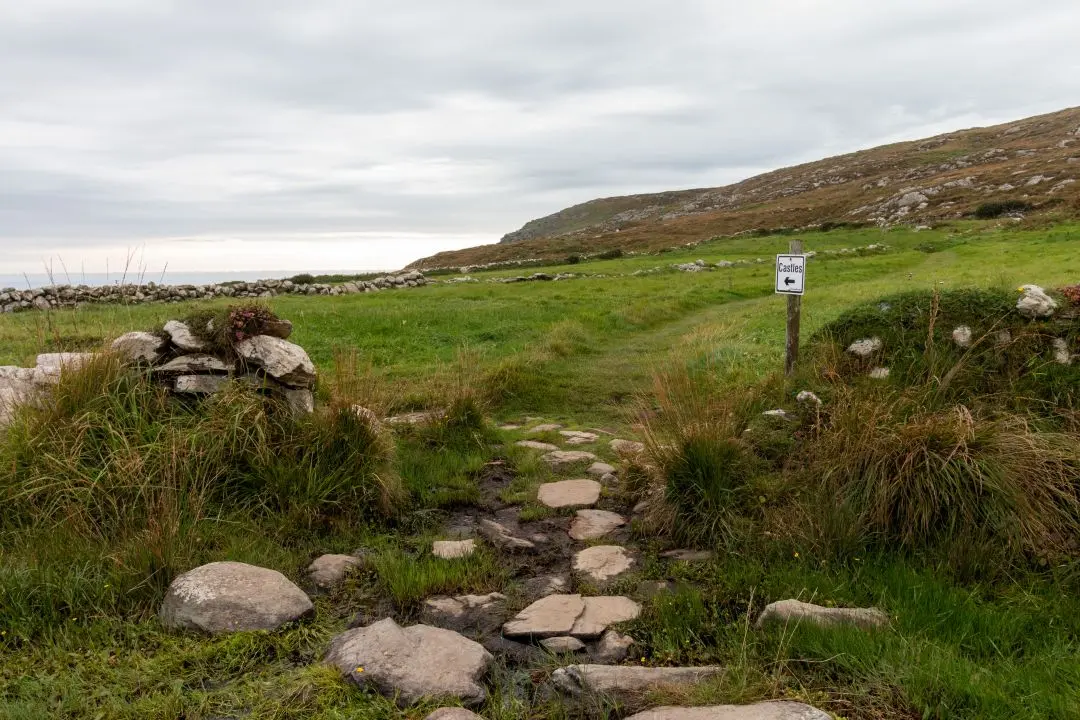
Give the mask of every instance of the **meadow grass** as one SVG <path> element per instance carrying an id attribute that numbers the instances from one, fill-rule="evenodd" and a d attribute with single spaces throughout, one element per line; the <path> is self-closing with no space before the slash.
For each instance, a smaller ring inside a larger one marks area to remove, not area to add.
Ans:
<path id="1" fill-rule="evenodd" d="M 435 706 L 398 708 L 384 698 L 349 687 L 318 661 L 330 640 L 358 614 L 412 621 L 420 601 L 431 594 L 504 590 L 509 580 L 493 553 L 454 563 L 430 557 L 430 543 L 448 512 L 482 501 L 478 480 L 490 461 L 505 463 L 514 476 L 501 498 L 524 504 L 523 520 L 551 514 L 531 501 L 536 485 L 554 476 L 535 454 L 512 446 L 524 433 L 498 433 L 484 417 L 520 421 L 526 414 L 621 435 L 691 402 L 681 426 L 684 452 L 668 458 L 682 503 L 700 510 L 693 522 L 636 528 L 643 562 L 610 590 L 633 593 L 643 582 L 671 582 L 677 590 L 648 601 L 644 616 L 626 629 L 639 641 L 634 658 L 649 664 L 716 663 L 726 667 L 721 678 L 686 693 L 651 696 L 644 701 L 743 702 L 776 697 L 802 698 L 847 718 L 1068 718 L 1080 715 L 1080 617 L 1075 566 L 1059 561 L 987 575 L 958 572 L 950 556 L 856 538 L 840 553 L 842 541 L 785 509 L 800 494 L 784 464 L 791 440 L 775 426 L 754 422 L 756 439 L 732 446 L 732 432 L 763 409 L 791 403 L 791 388 L 773 377 L 782 361 L 784 301 L 772 295 L 772 262 L 687 275 L 670 269 L 672 263 L 766 258 L 787 248 L 788 236 L 710 240 L 693 248 L 548 268 L 591 276 L 557 282 L 450 284 L 356 296 L 271 298 L 270 308 L 296 325 L 293 339 L 307 349 L 324 375 L 321 401 L 339 409 L 358 401 L 381 416 L 416 408 L 448 409 L 442 421 L 393 429 L 386 448 L 353 460 L 335 454 L 319 472 L 298 472 L 318 461 L 299 448 L 271 467 L 244 440 L 252 422 L 220 430 L 231 417 L 174 417 L 138 387 L 128 389 L 128 405 L 96 406 L 93 391 L 81 400 L 99 413 L 90 435 L 86 416 L 56 413 L 109 456 L 113 491 L 58 493 L 44 481 L 51 475 L 88 477 L 97 471 L 93 456 L 54 454 L 26 427 L 4 449 L 7 499 L 0 541 L 0 716 L 94 718 L 421 718 Z M 860 304 L 899 293 L 980 287 L 1008 299 L 1021 282 L 1054 286 L 1075 282 L 1074 260 L 1080 225 L 1022 229 L 1003 224 L 961 223 L 931 231 L 840 230 L 803 236 L 807 249 L 823 251 L 885 243 L 885 252 L 817 257 L 809 266 L 803 321 L 806 339 Z M 229 558 L 279 570 L 300 583 L 306 563 L 323 552 L 351 552 L 365 549 L 366 564 L 343 587 L 317 598 L 316 617 L 276 632 L 210 638 L 162 631 L 153 616 L 169 576 L 202 563 Z M 107 338 L 222 305 L 213 302 L 122 307 L 89 306 L 75 311 L 0 315 L 0 363 L 30 364 L 38 351 L 97 349 Z M 484 718 L 620 718 L 630 707 L 577 709 L 546 696 L 535 685 L 552 667 L 492 669 Z M 788 597 L 845 605 L 878 605 L 892 617 L 891 628 L 872 634 L 794 627 L 755 632 L 749 620 L 767 602 Z M 821 480 L 829 463 L 859 471 L 845 481 L 892 478 L 905 461 L 887 421 L 855 443 L 863 407 L 850 407 L 849 434 L 823 439 L 809 478 Z M 999 434 L 993 457 L 1030 461 L 1036 481 L 1045 477 L 1046 448 L 1015 443 L 1024 433 L 1008 426 Z M 366 476 L 397 479 L 392 489 L 367 483 L 364 497 L 343 496 L 340 471 L 370 457 L 382 458 Z M 674 541 L 707 541 L 718 551 L 708 564 L 667 563 L 656 556 Z M 305 446 L 327 449 L 345 431 L 331 416 L 326 425 L 295 430 Z M 172 473 L 226 493 L 176 494 L 168 503 L 159 492 Z M 209 443 L 201 453 L 167 452 L 169 432 Z M 925 424 L 943 423 L 953 396 L 925 409 Z M 623 489 L 628 502 L 650 479 L 630 473 Z M 930 521 L 915 514 L 897 528 L 909 532 Z M 536 271 L 474 273 L 481 281 Z M 1028 543 L 1045 528 L 1024 526 Z"/>

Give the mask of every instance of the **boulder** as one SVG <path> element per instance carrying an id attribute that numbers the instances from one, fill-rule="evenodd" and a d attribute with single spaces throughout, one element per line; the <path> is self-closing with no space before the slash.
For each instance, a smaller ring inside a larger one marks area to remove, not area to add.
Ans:
<path id="1" fill-rule="evenodd" d="M 608 463 L 600 462 L 595 462 L 585 471 L 588 475 L 601 478 L 605 475 L 616 473 L 616 468 Z"/>
<path id="2" fill-rule="evenodd" d="M 503 622 L 506 596 L 495 592 L 485 595 L 464 595 L 453 597 L 436 597 L 426 600 L 421 611 L 421 622 L 462 633 L 476 633 L 483 636 L 497 633 Z"/>
<path id="3" fill-rule="evenodd" d="M 626 524 L 626 518 L 616 513 L 603 510 L 587 509 L 585 510 L 578 510 L 569 530 L 569 535 L 572 539 L 580 541 L 601 538 L 618 528 Z"/>
<path id="4" fill-rule="evenodd" d="M 632 638 L 612 630 L 608 630 L 603 633 L 591 654 L 592 660 L 598 664 L 619 664 L 629 655 L 629 651 L 635 642 Z"/>
<path id="5" fill-rule="evenodd" d="M 520 612 L 510 621 L 503 625 L 503 634 L 509 638 L 528 637 L 540 639 L 544 638 L 568 635 L 585 609 L 585 603 L 581 595 L 550 595 L 534 602 Z"/>
<path id="6" fill-rule="evenodd" d="M 420 624 L 404 629 L 388 618 L 366 627 L 349 630 L 335 638 L 326 657 L 328 663 L 335 666 L 349 679 L 359 685 L 371 685 L 384 695 L 395 698 L 402 705 L 433 698 L 453 698 L 470 705 L 481 704 L 487 695 L 479 681 L 493 659 L 492 655 L 479 644 L 452 631 Z"/>
<path id="7" fill-rule="evenodd" d="M 167 344 L 165 339 L 153 333 L 136 331 L 124 334 L 114 340 L 111 345 L 112 350 L 129 362 L 142 363 L 156 363 Z"/>
<path id="8" fill-rule="evenodd" d="M 581 451 L 556 450 L 546 454 L 541 458 L 550 465 L 555 470 L 562 470 L 571 467 L 580 463 L 595 461 L 597 457 L 592 453 Z"/>
<path id="9" fill-rule="evenodd" d="M 593 582 L 602 583 L 630 569 L 634 561 L 626 549 L 620 546 L 602 545 L 587 548 L 578 552 L 573 558 L 573 569 L 580 573 Z"/>
<path id="10" fill-rule="evenodd" d="M 340 554 L 325 554 L 315 559 L 306 569 L 306 574 L 315 586 L 324 589 L 335 586 L 343 582 L 348 572 L 353 569 L 361 566 L 362 562 L 358 557 Z"/>
<path id="11" fill-rule="evenodd" d="M 293 325 L 289 320 L 279 319 L 264 322 L 261 327 L 261 334 L 287 340 L 291 335 L 293 330 Z"/>
<path id="12" fill-rule="evenodd" d="M 164 325 L 164 331 L 169 337 L 172 343 L 181 350 L 185 352 L 194 353 L 203 351 L 206 347 L 206 343 L 194 335 L 188 326 L 184 323 L 179 321 L 171 320 Z"/>
<path id="13" fill-rule="evenodd" d="M 538 441 L 526 440 L 516 441 L 515 445 L 519 447 L 546 452 L 554 451 L 558 450 L 558 446 L 548 443 Z"/>
<path id="14" fill-rule="evenodd" d="M 642 453 L 645 449 L 645 445 L 640 442 L 621 439 L 612 439 L 609 444 L 612 450 L 621 456 L 632 456 Z"/>
<path id="15" fill-rule="evenodd" d="M 625 720 L 831 720 L 832 715 L 805 704 L 791 701 L 774 701 L 741 706 L 728 705 L 716 706 L 688 707 L 665 706 L 647 710 L 630 716 Z"/>
<path id="16" fill-rule="evenodd" d="M 573 653 L 580 652 L 586 649 L 585 644 L 576 638 L 569 636 L 560 636 L 544 639 L 539 643 L 550 652 L 558 654 Z"/>
<path id="17" fill-rule="evenodd" d="M 1024 317 L 1031 319 L 1045 318 L 1053 315 L 1058 306 L 1056 301 L 1051 298 L 1042 288 L 1036 285 L 1027 284 L 1020 287 L 1021 296 L 1018 300 L 1016 306 L 1019 313 Z"/>
<path id="18" fill-rule="evenodd" d="M 309 388 L 301 388 L 279 387 L 274 390 L 281 396 L 290 412 L 295 417 L 302 417 L 310 414 L 314 412 L 315 403 L 313 391 Z"/>
<path id="19" fill-rule="evenodd" d="M 506 550 L 532 550 L 536 547 L 533 542 L 516 536 L 511 530 L 501 523 L 488 519 L 481 519 L 478 524 L 478 531 L 488 539 L 495 547 Z"/>
<path id="20" fill-rule="evenodd" d="M 170 585 L 160 609 L 159 617 L 164 627 L 218 633 L 251 630 L 272 630 L 312 612 L 314 608 L 308 596 L 279 572 L 238 562 L 214 562 L 194 569 L 175 578 Z"/>
<path id="21" fill-rule="evenodd" d="M 575 622 L 569 634 L 575 637 L 590 639 L 600 637 L 611 624 L 630 621 L 638 618 L 642 611 L 641 605 L 630 599 L 622 596 L 596 596 L 583 598 L 584 604 L 584 610 Z"/>
<path id="22" fill-rule="evenodd" d="M 170 374 L 183 375 L 217 373 L 227 373 L 230 369 L 226 363 L 212 356 L 203 354 L 195 354 L 177 357 L 161 366 L 154 368 L 153 372 L 157 374 Z"/>
<path id="23" fill-rule="evenodd" d="M 538 489 L 537 501 L 550 508 L 558 508 L 594 505 L 599 499 L 601 485 L 594 480 L 582 479 L 576 479 L 542 484 Z"/>
<path id="24" fill-rule="evenodd" d="M 554 671 L 551 677 L 552 684 L 561 691 L 575 697 L 587 694 L 598 693 L 613 695 L 638 695 L 645 692 L 665 687 L 697 684 L 722 673 L 724 668 L 717 666 L 689 667 L 656 667 L 589 665 L 571 665 Z"/>
<path id="25" fill-rule="evenodd" d="M 889 625 L 889 616 L 878 608 L 829 608 L 792 599 L 770 603 L 764 608 L 755 625 L 759 628 L 771 623 L 783 623 L 787 624 L 806 623 L 824 627 L 831 627 L 847 625 L 870 630 Z"/>
<path id="26" fill-rule="evenodd" d="M 304 349 L 283 339 L 266 335 L 259 335 L 241 341 L 234 346 L 238 355 L 249 363 L 263 369 L 271 377 L 283 384 L 295 387 L 311 387 L 315 383 L 316 375 L 314 366 Z"/>
<path id="27" fill-rule="evenodd" d="M 36 356 L 35 365 L 46 374 L 57 375 L 63 370 L 73 370 L 81 367 L 96 357 L 96 353 L 44 353 Z"/>
<path id="28" fill-rule="evenodd" d="M 455 559 L 467 557 L 473 554 L 476 548 L 476 542 L 473 538 L 459 541 L 434 541 L 432 551 L 435 556 L 444 559 Z"/>

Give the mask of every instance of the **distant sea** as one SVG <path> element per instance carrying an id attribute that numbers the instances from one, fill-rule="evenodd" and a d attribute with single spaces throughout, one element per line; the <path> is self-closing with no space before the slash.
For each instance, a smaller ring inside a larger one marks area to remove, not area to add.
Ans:
<path id="1" fill-rule="evenodd" d="M 140 279 L 137 275 L 129 275 L 125 278 L 121 273 L 88 273 L 54 274 L 52 278 L 43 273 L 22 275 L 0 274 L 0 289 L 7 288 L 25 289 L 65 284 L 99 286 L 138 282 L 176 285 L 189 284 L 199 285 L 219 283 L 229 281 L 248 281 L 285 278 L 294 276 L 302 272 L 294 270 L 286 271 L 281 270 L 218 272 L 170 271 L 163 273 L 148 273 Z M 372 271 L 347 271 L 337 270 L 318 270 L 304 271 L 313 275 L 330 274 L 359 274 Z"/>

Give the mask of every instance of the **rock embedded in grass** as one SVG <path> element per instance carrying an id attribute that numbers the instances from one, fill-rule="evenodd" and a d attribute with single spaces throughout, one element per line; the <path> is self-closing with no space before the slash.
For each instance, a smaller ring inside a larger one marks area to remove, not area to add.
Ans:
<path id="1" fill-rule="evenodd" d="M 889 616 L 878 608 L 829 608 L 792 599 L 771 603 L 765 607 L 758 618 L 756 625 L 759 629 L 769 624 L 778 623 L 790 624 L 805 623 L 824 627 L 851 626 L 867 629 L 874 629 L 887 626 L 889 622 Z"/>
<path id="2" fill-rule="evenodd" d="M 479 644 L 455 632 L 420 624 L 403 628 L 388 618 L 366 627 L 350 630 L 333 639 L 325 661 L 336 667 L 349 679 L 359 685 L 371 685 L 384 695 L 396 698 L 402 706 L 428 698 L 444 697 L 457 699 L 469 705 L 477 705 L 484 701 L 487 692 L 479 682 L 494 657 Z"/>
<path id="3" fill-rule="evenodd" d="M 640 454 L 645 450 L 644 443 L 622 439 L 614 439 L 610 441 L 609 445 L 614 452 L 623 457 L 628 457 Z"/>
<path id="4" fill-rule="evenodd" d="M 453 597 L 437 597 L 426 600 L 421 611 L 421 619 L 423 623 L 463 633 L 476 633 L 482 636 L 497 633 L 505 618 L 506 595 L 495 592 L 484 595 L 461 595 Z"/>
<path id="5" fill-rule="evenodd" d="M 273 630 L 312 612 L 314 607 L 306 594 L 279 572 L 238 562 L 214 562 L 194 569 L 175 578 L 170 585 L 159 612 L 160 621 L 167 628 L 197 630 L 214 633 L 260 630 Z"/>
<path id="6" fill-rule="evenodd" d="M 553 509 L 570 507 L 591 506 L 598 502 L 602 486 L 597 481 L 586 479 L 575 479 L 546 483 L 539 486 L 537 493 L 537 499 L 542 504 Z"/>
<path id="7" fill-rule="evenodd" d="M 1019 289 L 1022 294 L 1016 304 L 1017 311 L 1024 317 L 1030 319 L 1046 318 L 1052 316 L 1059 305 L 1038 285 L 1024 284 Z"/>
<path id="8" fill-rule="evenodd" d="M 458 559 L 467 557 L 473 554 L 476 549 L 476 542 L 473 538 L 464 540 L 452 541 L 433 541 L 432 551 L 435 556 L 444 559 Z"/>
<path id="9" fill-rule="evenodd" d="M 503 625 L 503 635 L 512 638 L 529 637 L 539 639 L 569 634 L 576 621 L 584 612 L 585 604 L 581 595 L 550 595 L 538 600 L 522 610 L 511 620 Z"/>
<path id="10" fill-rule="evenodd" d="M 872 369 L 869 373 L 869 377 L 873 379 L 887 379 L 890 374 L 889 368 L 883 367 L 877 367 Z"/>
<path id="11" fill-rule="evenodd" d="M 806 704 L 790 701 L 771 701 L 739 706 L 731 705 L 690 707 L 664 706 L 648 710 L 629 716 L 625 720 L 831 720 L 831 715 Z"/>
<path id="12" fill-rule="evenodd" d="M 721 674 L 725 670 L 718 666 L 688 667 L 652 667 L 596 665 L 572 665 L 555 670 L 551 677 L 552 684 L 560 691 L 575 697 L 590 694 L 601 694 L 625 697 L 667 687 L 695 685 Z"/>
<path id="13" fill-rule="evenodd" d="M 613 630 L 607 630 L 602 635 L 591 652 L 591 659 L 598 664 L 618 664 L 628 657 L 630 648 L 635 644 L 634 638 L 619 633 Z"/>
<path id="14" fill-rule="evenodd" d="M 206 349 L 206 343 L 195 335 L 185 323 L 175 320 L 171 320 L 166 322 L 163 328 L 164 332 L 169 336 L 171 343 L 181 350 L 189 353 L 200 352 Z"/>
<path id="15" fill-rule="evenodd" d="M 599 638 L 612 624 L 631 621 L 636 619 L 640 616 L 642 609 L 638 603 L 624 596 L 592 596 L 583 598 L 584 604 L 584 610 L 575 622 L 569 634 L 575 637 L 587 639 Z"/>
<path id="16" fill-rule="evenodd" d="M 483 535 L 497 548 L 505 550 L 533 550 L 537 547 L 534 542 L 518 537 L 507 527 L 501 523 L 488 519 L 481 519 L 478 524 L 477 529 Z"/>
<path id="17" fill-rule="evenodd" d="M 594 582 L 602 583 L 630 569 L 634 562 L 627 550 L 620 546 L 603 545 L 587 548 L 578 552 L 573 558 L 573 569 Z"/>
<path id="18" fill-rule="evenodd" d="M 464 708 L 456 707 L 449 707 L 445 708 L 441 708 L 426 716 L 424 720 L 483 720 L 482 717 Z"/>
<path id="19" fill-rule="evenodd" d="M 565 444 L 570 445 L 575 445 L 590 444 L 596 442 L 599 438 L 599 434 L 584 431 L 562 430 L 558 433 L 565 438 Z"/>
<path id="20" fill-rule="evenodd" d="M 539 441 L 527 440 L 521 440 L 514 444 L 519 447 L 546 452 L 555 451 L 559 449 L 556 445 Z"/>
<path id="21" fill-rule="evenodd" d="M 258 335 L 241 341 L 235 344 L 234 349 L 243 360 L 261 369 L 268 375 L 283 384 L 294 387 L 310 387 L 314 385 L 316 378 L 315 368 L 305 350 L 300 346 L 280 338 L 264 335 Z"/>
<path id="22" fill-rule="evenodd" d="M 111 349 L 128 362 L 156 364 L 167 345 L 166 340 L 157 334 L 139 331 L 133 331 L 120 336 L 111 343 Z"/>
<path id="23" fill-rule="evenodd" d="M 555 471 L 566 469 L 578 464 L 593 461 L 597 459 L 593 453 L 582 451 L 556 450 L 543 455 L 542 459 L 550 465 Z"/>
<path id="24" fill-rule="evenodd" d="M 540 598 L 555 594 L 563 594 L 569 589 L 570 585 L 569 578 L 561 575 L 556 575 L 544 575 L 530 578 L 523 583 L 523 589 L 526 596 L 530 598 Z"/>
<path id="25" fill-rule="evenodd" d="M 361 566 L 362 562 L 359 558 L 351 555 L 337 554 L 325 554 L 315 559 L 306 569 L 307 576 L 316 587 L 327 589 L 342 583 L 349 571 Z"/>
<path id="26" fill-rule="evenodd" d="M 713 559 L 713 554 L 711 551 L 687 549 L 676 549 L 660 553 L 661 558 L 685 562 L 704 562 Z"/>
<path id="27" fill-rule="evenodd" d="M 545 639 L 540 642 L 541 646 L 550 652 L 560 654 L 581 652 L 586 649 L 586 645 L 577 638 L 569 636 L 560 636 Z"/>
<path id="28" fill-rule="evenodd" d="M 528 434 L 537 434 L 556 431 L 563 427 L 561 424 L 542 424 L 531 428 L 528 430 Z"/>
<path id="29" fill-rule="evenodd" d="M 847 349 L 848 352 L 858 357 L 865 358 L 880 350 L 883 346 L 882 341 L 877 337 L 865 338 L 854 341 Z"/>
<path id="30" fill-rule="evenodd" d="M 972 331 L 970 327 L 965 325 L 962 325 L 955 328 L 952 332 L 952 338 L 955 344 L 961 348 L 967 348 L 971 346 L 972 342 Z"/>
<path id="31" fill-rule="evenodd" d="M 616 468 L 608 463 L 600 462 L 595 462 L 587 469 L 586 473 L 591 476 L 598 477 L 603 477 L 604 475 L 616 473 Z"/>
<path id="32" fill-rule="evenodd" d="M 587 509 L 577 511 L 568 533 L 572 539 L 581 541 L 600 538 L 605 536 L 616 529 L 626 524 L 626 518 L 616 513 L 603 510 Z"/>

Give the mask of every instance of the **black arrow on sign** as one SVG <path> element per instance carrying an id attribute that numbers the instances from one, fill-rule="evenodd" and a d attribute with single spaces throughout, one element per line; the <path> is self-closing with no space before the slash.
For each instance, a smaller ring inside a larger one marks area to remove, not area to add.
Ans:
<path id="1" fill-rule="evenodd" d="M 789 277 L 785 277 L 784 281 L 785 285 L 788 285 L 795 284 L 796 281 L 793 278 Z"/>

